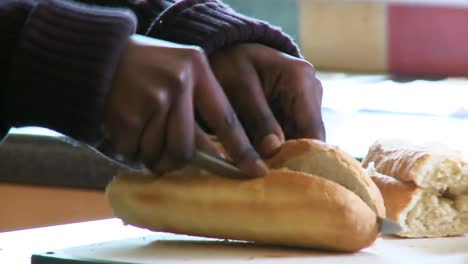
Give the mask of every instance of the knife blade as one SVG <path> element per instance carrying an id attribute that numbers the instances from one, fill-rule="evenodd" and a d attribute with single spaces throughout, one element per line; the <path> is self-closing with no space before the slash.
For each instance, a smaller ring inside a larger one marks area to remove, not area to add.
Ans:
<path id="1" fill-rule="evenodd" d="M 218 175 L 225 176 L 231 178 L 241 179 L 245 179 L 249 178 L 234 165 L 226 160 L 213 156 L 205 152 L 200 150 L 196 150 L 192 162 L 191 161 L 192 166 L 205 170 Z"/>
<path id="2" fill-rule="evenodd" d="M 380 225 L 380 233 L 383 235 L 389 235 L 396 234 L 400 233 L 403 229 L 399 224 L 387 218 L 379 217 L 378 216 L 377 220 Z"/>
<path id="3" fill-rule="evenodd" d="M 243 173 L 233 164 L 224 159 L 218 158 L 200 150 L 196 150 L 191 164 L 195 167 L 206 170 L 212 173 L 224 176 L 231 178 L 240 179 L 247 179 L 248 177 Z M 387 218 L 380 217 L 377 217 L 377 222 L 380 226 L 380 233 L 384 235 L 388 235 L 400 233 L 402 231 L 402 227 L 397 223 Z"/>

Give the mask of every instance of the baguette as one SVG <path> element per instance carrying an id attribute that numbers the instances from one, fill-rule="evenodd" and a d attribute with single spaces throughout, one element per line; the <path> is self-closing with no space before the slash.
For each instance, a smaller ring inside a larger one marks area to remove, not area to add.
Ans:
<path id="1" fill-rule="evenodd" d="M 431 143 L 417 145 L 401 140 L 387 139 L 389 140 L 378 140 L 370 147 L 368 152 L 362 163 L 363 168 L 367 168 L 372 161 L 377 172 L 378 172 L 404 182 L 413 182 L 418 186 L 424 188 L 432 188 L 444 193 L 448 190 L 452 193 L 457 194 L 465 192 L 468 188 L 468 164 L 460 152 L 441 144 Z"/>
<path id="2" fill-rule="evenodd" d="M 453 236 L 468 233 L 468 171 L 462 155 L 457 151 L 444 146 L 431 144 L 421 145 L 410 144 L 404 141 L 386 140 L 379 140 L 371 146 L 367 155 L 363 161 L 363 166 L 367 168 L 369 174 L 378 187 L 384 198 L 387 217 L 399 223 L 403 229 L 399 236 L 406 237 L 434 237 Z"/>
<path id="3" fill-rule="evenodd" d="M 223 177 L 190 167 L 160 176 L 155 176 L 150 173 L 132 173 L 115 177 L 106 189 L 107 198 L 116 216 L 128 224 L 153 230 L 208 237 L 252 241 L 259 243 L 353 252 L 371 245 L 378 238 L 379 228 L 376 211 L 383 210 L 383 201 L 378 191 L 369 202 L 376 201 L 381 203 L 370 206 L 358 195 L 334 181 L 338 161 L 348 160 L 346 153 L 339 151 L 335 152 L 337 162 L 330 162 L 320 165 L 328 169 L 319 169 L 320 176 L 284 168 L 289 163 L 284 158 L 291 149 L 301 149 L 305 145 L 316 145 L 326 155 L 325 143 L 313 140 L 287 141 L 275 158 L 266 162 L 278 167 L 264 177 L 244 180 Z M 357 177 L 356 184 L 368 182 L 370 187 L 375 184 L 369 179 L 363 181 L 361 171 L 353 168 L 346 171 L 346 177 Z M 309 152 L 298 152 L 292 156 L 299 157 Z"/>

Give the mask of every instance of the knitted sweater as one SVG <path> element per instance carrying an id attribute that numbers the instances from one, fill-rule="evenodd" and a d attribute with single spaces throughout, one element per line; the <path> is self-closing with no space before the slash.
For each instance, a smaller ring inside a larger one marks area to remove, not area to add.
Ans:
<path id="1" fill-rule="evenodd" d="M 10 127 L 31 126 L 39 126 L 49 128 L 79 140 L 92 144 L 98 142 L 101 137 L 99 130 L 103 105 L 122 51 L 129 36 L 136 33 L 176 42 L 201 46 L 208 54 L 217 49 L 243 42 L 254 42 L 263 44 L 295 56 L 300 56 L 298 49 L 289 36 L 285 35 L 281 30 L 261 21 L 238 14 L 228 6 L 216 0 L 80 0 L 80 3 L 64 0 L 0 0 L 0 141 Z"/>

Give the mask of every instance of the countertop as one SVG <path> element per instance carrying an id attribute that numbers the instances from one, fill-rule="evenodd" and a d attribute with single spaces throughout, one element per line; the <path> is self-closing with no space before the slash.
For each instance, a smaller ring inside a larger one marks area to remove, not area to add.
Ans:
<path id="1" fill-rule="evenodd" d="M 379 238 L 374 245 L 359 252 L 351 254 L 344 254 L 311 250 L 256 245 L 244 242 L 219 240 L 177 235 L 166 233 L 150 232 L 146 230 L 124 225 L 116 218 L 103 220 L 2 233 L 0 233 L 0 263 L 13 263 L 17 264 L 30 263 L 30 256 L 34 253 L 50 251 L 66 253 L 77 257 L 93 259 L 121 261 L 128 263 L 251 263 L 314 263 L 318 261 L 325 263 L 446 263 L 456 264 L 468 262 L 468 236 L 432 239 L 405 239 L 389 237 Z M 63 251 L 55 249 L 78 247 Z M 82 247 L 88 244 L 95 246 Z"/>

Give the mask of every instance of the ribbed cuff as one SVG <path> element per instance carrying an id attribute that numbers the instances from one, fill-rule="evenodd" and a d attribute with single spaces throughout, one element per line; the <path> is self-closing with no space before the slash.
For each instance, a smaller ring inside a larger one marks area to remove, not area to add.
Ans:
<path id="1" fill-rule="evenodd" d="M 122 51 L 126 44 L 129 36 L 136 30 L 136 19 L 131 12 L 123 10 L 98 8 L 66 1 L 56 0 L 43 0 L 32 10 L 23 29 L 18 48 L 12 59 L 7 94 L 7 119 L 14 126 L 33 125 L 47 127 L 77 139 L 92 142 L 100 137 L 99 129 L 101 118 L 101 111 Z"/>
<path id="2" fill-rule="evenodd" d="M 296 57 L 301 57 L 299 50 L 291 38 L 279 29 L 270 25 L 266 22 L 254 19 L 238 14 L 228 6 L 216 0 L 183 0 L 171 6 L 158 17 L 151 26 L 148 35 L 153 37 L 186 44 L 196 45 L 201 47 L 208 53 L 223 47 L 231 46 L 238 43 L 253 42 L 263 44 Z"/>
<path id="3" fill-rule="evenodd" d="M 0 81 L 3 85 L 0 85 L 0 144 L 11 127 L 7 124 L 6 115 L 5 117 L 6 107 L 5 102 L 7 101 L 5 91 L 6 89 L 5 84 L 8 77 L 9 68 L 11 60 L 11 55 L 15 49 L 21 30 L 30 11 L 36 4 L 33 0 L 26 0 L 20 1 L 14 0 L 0 1 L 0 31 L 2 35 L 2 40 L 0 44 Z"/>

